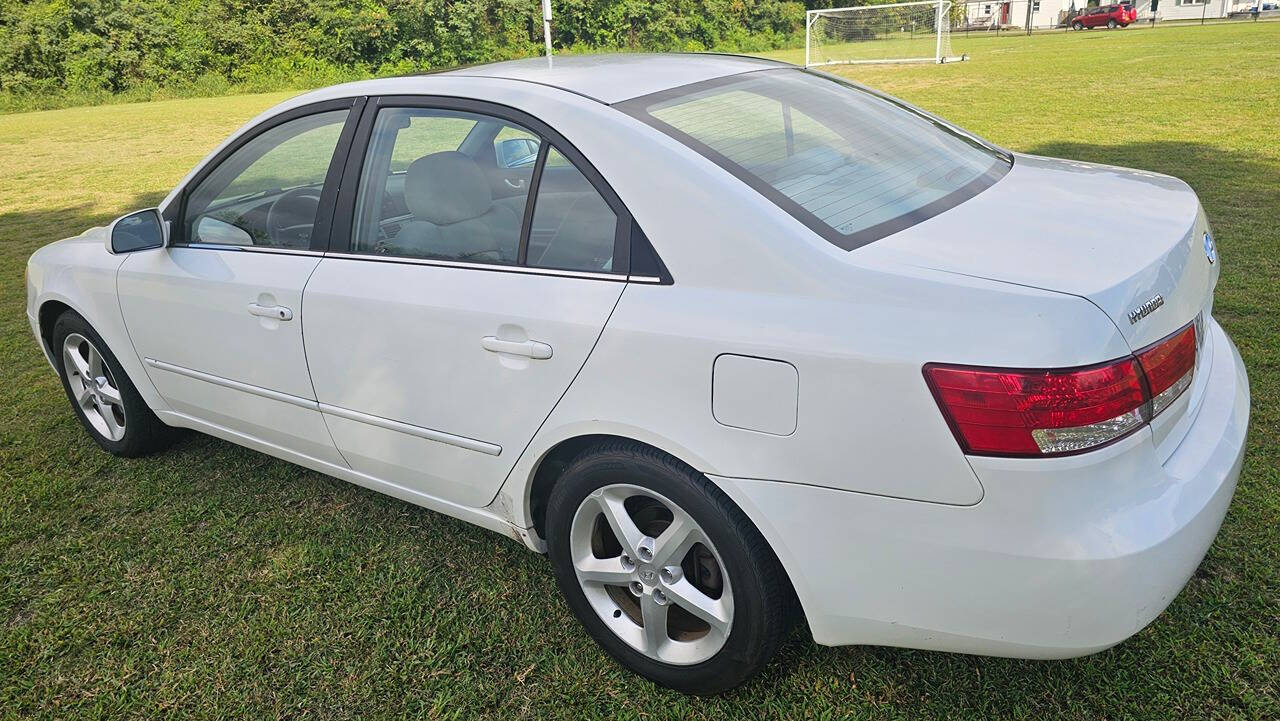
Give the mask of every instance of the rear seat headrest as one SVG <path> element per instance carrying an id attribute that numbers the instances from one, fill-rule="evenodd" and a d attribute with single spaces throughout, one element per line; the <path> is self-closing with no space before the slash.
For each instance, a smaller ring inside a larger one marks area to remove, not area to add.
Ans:
<path id="1" fill-rule="evenodd" d="M 439 225 L 448 225 L 485 215 L 493 204 L 492 191 L 482 170 L 471 158 L 458 151 L 444 151 L 421 157 L 411 163 L 407 169 L 404 186 L 404 197 L 406 205 L 415 218 Z"/>

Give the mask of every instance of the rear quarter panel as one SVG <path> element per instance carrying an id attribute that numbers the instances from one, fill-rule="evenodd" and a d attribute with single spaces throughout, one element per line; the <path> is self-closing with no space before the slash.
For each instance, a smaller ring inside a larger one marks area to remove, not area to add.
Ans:
<path id="1" fill-rule="evenodd" d="M 528 490 L 539 461 L 561 440 L 594 433 L 616 434 L 649 443 L 712 475 L 775 480 L 954 505 L 973 505 L 983 498 L 983 489 L 953 437 L 923 379 L 921 367 L 928 362 L 1035 367 L 1082 366 L 1130 353 L 1107 315 L 1079 297 L 905 265 L 859 261 L 859 252 L 840 251 L 726 172 L 663 135 L 611 110 L 598 117 L 565 115 L 557 126 L 597 167 L 628 206 L 675 279 L 672 285 L 629 284 L 588 362 L 516 465 L 496 502 L 510 509 L 515 523 L 530 526 Z M 722 425 L 712 415 L 713 365 L 721 353 L 784 361 L 798 370 L 796 431 L 781 436 Z"/>

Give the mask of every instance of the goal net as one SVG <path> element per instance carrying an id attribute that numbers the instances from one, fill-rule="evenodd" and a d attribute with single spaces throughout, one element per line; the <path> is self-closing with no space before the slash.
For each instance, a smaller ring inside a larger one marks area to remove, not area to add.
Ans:
<path id="1" fill-rule="evenodd" d="M 917 2 L 908 2 L 828 9 L 811 10 L 806 13 L 806 66 L 861 63 L 894 63 L 925 62 L 940 63 L 968 59 L 953 53 L 950 43 L 950 19 L 952 3 L 948 0 L 925 0 Z"/>

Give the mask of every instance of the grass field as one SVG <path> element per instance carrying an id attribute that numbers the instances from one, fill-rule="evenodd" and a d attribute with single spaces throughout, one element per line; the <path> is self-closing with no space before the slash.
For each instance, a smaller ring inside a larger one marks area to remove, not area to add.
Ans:
<path id="1" fill-rule="evenodd" d="M 1253 386 L 1253 429 L 1239 490 L 1217 541 L 1184 592 L 1150 627 L 1115 649 L 1077 661 L 1031 662 L 891 649 L 817 647 L 800 628 L 757 682 L 719 699 L 691 699 L 667 692 L 624 672 L 592 644 L 559 600 L 547 562 L 508 539 L 210 438 L 192 434 L 163 456 L 126 462 L 101 453 L 84 435 L 29 334 L 24 314 L 23 263 L 36 247 L 157 200 L 204 154 L 239 124 L 284 95 L 248 96 L 63 110 L 0 117 L 0 559 L 0 717 L 180 717 L 671 718 L 1280 718 L 1280 191 L 1280 23 L 1145 31 L 954 40 L 973 60 L 946 66 L 853 67 L 841 72 L 931 109 L 1012 149 L 1157 170 L 1184 178 L 1199 192 L 1216 231 L 1223 267 L 1214 310 L 1243 353 Z"/>

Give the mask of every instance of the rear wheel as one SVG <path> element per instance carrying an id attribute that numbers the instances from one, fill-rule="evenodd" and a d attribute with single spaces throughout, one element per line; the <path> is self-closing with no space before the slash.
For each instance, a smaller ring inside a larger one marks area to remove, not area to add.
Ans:
<path id="1" fill-rule="evenodd" d="M 667 456 L 644 446 L 622 442 L 590 451 L 573 461 L 554 487 L 547 508 L 547 541 L 556 579 L 572 610 L 597 642 L 626 667 L 662 685 L 689 693 L 710 694 L 733 688 L 753 676 L 773 655 L 787 626 L 787 589 L 780 564 L 756 529 L 733 503 L 702 475 Z"/>
<path id="2" fill-rule="evenodd" d="M 1118 24 L 1116 20 L 1113 19 L 1108 21 L 1107 25 L 1108 29 L 1113 30 L 1117 28 Z"/>
<path id="3" fill-rule="evenodd" d="M 136 457 L 163 449 L 172 441 L 175 431 L 162 423 L 149 408 L 102 339 L 84 319 L 73 311 L 67 311 L 54 322 L 51 344 L 66 394 L 76 415 L 91 437 L 105 450 L 118 456 Z"/>

